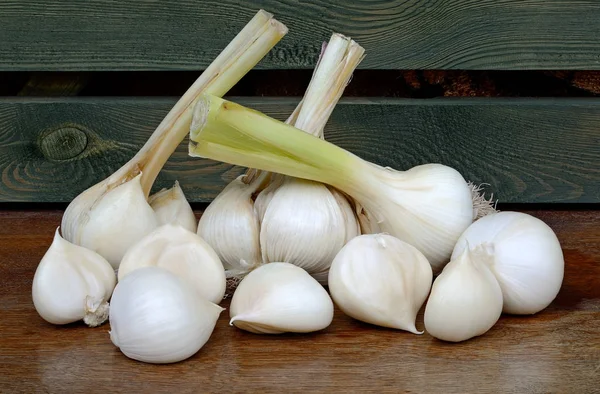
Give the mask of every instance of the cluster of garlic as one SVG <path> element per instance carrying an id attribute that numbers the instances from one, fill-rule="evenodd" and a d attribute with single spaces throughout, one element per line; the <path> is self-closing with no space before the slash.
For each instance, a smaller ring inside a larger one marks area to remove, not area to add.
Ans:
<path id="1" fill-rule="evenodd" d="M 387 234 L 362 235 L 349 242 L 334 259 L 329 274 L 329 287 L 332 298 L 342 311 L 355 319 L 381 326 L 395 328 L 421 334 L 414 325 L 417 313 L 425 303 L 424 320 L 425 330 L 432 336 L 444 341 L 459 342 L 484 334 L 496 324 L 502 313 L 528 315 L 537 313 L 549 306 L 560 290 L 564 273 L 564 261 L 560 243 L 552 229 L 542 221 L 525 213 L 507 211 L 491 213 L 475 221 L 461 236 L 456 244 L 450 261 L 432 283 L 432 269 L 424 255 L 411 245 Z"/>
<path id="2" fill-rule="evenodd" d="M 251 169 L 228 184 L 206 209 L 199 221 L 198 232 L 217 252 L 227 270 L 227 276 L 238 279 L 264 264 L 276 262 L 286 262 L 303 268 L 322 284 L 326 284 L 329 267 L 337 252 L 351 239 L 360 234 L 360 226 L 351 203 L 342 193 L 327 185 L 303 179 L 279 176 L 279 174 L 260 172 Z M 304 131 L 324 139 L 323 129 L 350 79 L 353 72 L 363 58 L 364 49 L 354 41 L 335 32 L 324 46 L 311 80 L 302 101 L 287 122 Z"/>
<path id="3" fill-rule="evenodd" d="M 226 281 L 223 265 L 213 248 L 197 234 L 197 220 L 177 180 L 174 187 L 149 195 L 154 181 L 167 160 L 186 136 L 191 122 L 193 105 L 202 93 L 223 95 L 260 61 L 287 32 L 287 27 L 261 9 L 199 77 L 167 115 L 146 143 L 132 159 L 107 178 L 78 195 L 67 207 L 53 241 L 38 265 L 32 283 L 32 295 L 34 306 L 39 315 L 49 323 L 61 325 L 82 321 L 93 328 L 110 321 L 110 340 L 129 358 L 151 363 L 168 363 L 180 361 L 193 355 L 207 342 L 223 309 L 218 305 L 224 297 Z"/>
<path id="4" fill-rule="evenodd" d="M 70 204 L 49 248 L 37 267 L 31 286 L 35 309 L 46 322 L 62 325 L 82 321 L 93 328 L 109 321 L 111 342 L 129 358 L 150 363 L 173 363 L 192 357 L 208 342 L 220 317 L 228 278 L 240 279 L 230 302 L 229 325 L 257 334 L 307 333 L 326 329 L 334 319 L 334 305 L 351 318 L 376 325 L 456 342 L 482 335 L 495 325 L 502 314 L 535 314 L 546 308 L 556 297 L 563 281 L 564 261 L 559 241 L 548 225 L 528 214 L 496 211 L 456 170 L 432 163 L 401 172 L 368 164 L 373 176 L 360 187 L 383 191 L 385 199 L 371 201 L 359 192 L 350 197 L 329 184 L 252 168 L 229 184 L 208 207 L 198 222 L 178 182 L 150 196 L 149 191 L 158 169 L 180 141 L 178 132 L 166 139 L 168 127 L 180 130 L 187 121 L 195 128 L 197 106 L 190 110 L 200 91 L 223 94 L 246 70 L 258 61 L 287 30 L 269 14 L 261 11 L 223 53 L 219 63 L 223 72 L 210 68 L 181 100 L 138 156 L 108 179 L 85 191 Z M 335 33 L 324 48 L 305 96 L 286 123 L 324 140 L 323 129 L 352 74 L 364 56 L 364 49 L 351 39 Z M 424 306 L 424 330 L 417 329 L 417 315 Z M 243 57 L 243 66 L 234 62 Z"/>

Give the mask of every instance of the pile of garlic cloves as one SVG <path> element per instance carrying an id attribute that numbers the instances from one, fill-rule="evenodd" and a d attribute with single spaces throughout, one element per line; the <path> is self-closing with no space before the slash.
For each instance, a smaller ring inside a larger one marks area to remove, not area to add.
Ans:
<path id="1" fill-rule="evenodd" d="M 243 146 L 236 146 L 236 160 L 219 156 L 239 137 L 230 130 L 254 133 L 255 141 L 261 141 L 260 126 L 277 126 L 277 122 L 255 111 L 250 117 L 245 108 L 231 102 L 233 110 L 208 117 L 215 103 L 253 67 L 288 32 L 286 27 L 262 9 L 239 33 L 176 104 L 136 156 L 108 178 L 86 190 L 71 202 L 49 248 L 37 267 L 32 284 L 33 303 L 38 314 L 48 323 L 62 325 L 82 321 L 91 328 L 110 324 L 108 339 L 128 358 L 149 363 L 174 363 L 192 357 L 208 342 L 225 308 L 219 305 L 230 295 L 228 325 L 250 333 L 268 335 L 325 331 L 335 319 L 335 307 L 350 318 L 374 325 L 398 330 L 404 334 L 425 334 L 447 342 L 461 342 L 487 333 L 504 314 L 536 314 L 550 305 L 560 290 L 564 272 L 563 252 L 554 232 L 542 221 L 524 213 L 496 211 L 492 201 L 484 198 L 479 187 L 465 181 L 458 171 L 440 164 L 425 164 L 402 172 L 349 158 L 366 176 L 361 180 L 348 179 L 348 185 L 322 181 L 327 166 L 318 166 L 319 152 L 332 151 L 331 168 L 344 152 L 325 140 L 324 130 L 353 73 L 366 54 L 364 48 L 350 38 L 335 32 L 324 45 L 304 96 L 270 145 L 302 134 L 307 146 L 262 151 L 265 160 L 257 159 L 257 148 L 246 154 Z M 205 157 L 239 165 L 256 163 L 225 187 L 197 219 L 179 183 L 150 195 L 153 183 L 169 156 L 190 131 L 190 155 L 195 156 L 203 136 L 195 131 L 212 127 L 226 138 L 206 144 Z M 235 122 L 236 111 L 250 120 L 229 129 L 227 121 Z M 424 314 L 423 328 L 416 322 L 420 311 Z M 288 163 L 300 157 L 296 170 Z M 221 115 L 223 124 L 212 125 Z"/>

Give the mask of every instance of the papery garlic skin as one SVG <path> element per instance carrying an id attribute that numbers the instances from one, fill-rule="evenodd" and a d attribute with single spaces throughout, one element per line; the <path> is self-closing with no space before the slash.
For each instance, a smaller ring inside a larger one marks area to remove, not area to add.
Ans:
<path id="1" fill-rule="evenodd" d="M 134 178 L 109 190 L 91 207 L 76 220 L 72 220 L 71 216 L 66 211 L 62 223 L 70 225 L 68 236 L 65 231 L 65 239 L 96 252 L 105 258 L 116 270 L 126 251 L 135 243 L 158 227 L 158 221 L 152 207 L 148 204 L 140 183 L 141 172 Z M 78 199 L 86 197 L 83 193 Z"/>
<path id="2" fill-rule="evenodd" d="M 206 343 L 212 334 L 219 316 L 224 309 L 198 296 L 194 287 L 188 282 L 163 268 L 155 267 L 145 267 L 133 271 L 117 284 L 112 297 L 109 319 L 111 328 L 110 335 L 111 342 L 120 349 L 123 354 L 132 359 L 148 363 L 172 363 L 182 361 L 196 354 Z"/>
<path id="3" fill-rule="evenodd" d="M 234 275 L 247 272 L 262 263 L 259 241 L 259 235 L 260 231 L 258 217 L 254 209 L 254 204 L 251 198 L 256 189 L 254 184 L 247 184 L 243 182 L 244 175 L 241 175 L 225 187 L 201 215 L 198 226 L 197 234 L 205 240 L 217 253 L 225 269 L 229 271 Z"/>
<path id="4" fill-rule="evenodd" d="M 102 324 L 108 316 L 108 302 L 115 286 L 117 279 L 113 268 L 103 257 L 96 253 L 80 246 L 72 244 L 61 237 L 57 227 L 52 244 L 43 257 L 38 266 L 34 275 L 32 287 L 32 295 L 34 307 L 40 316 L 49 323 L 61 325 L 67 324 L 82 320 L 89 326 L 93 327 Z"/>
<path id="5" fill-rule="evenodd" d="M 334 309 L 332 300 L 325 289 L 303 269 L 289 263 L 275 262 L 260 266 L 246 275 L 238 285 L 233 295 L 230 307 L 230 324 L 243 330 L 258 334 L 279 334 L 287 332 L 304 333 L 322 330 L 328 327 L 332 323 Z"/>
<path id="6" fill-rule="evenodd" d="M 444 341 L 457 342 L 464 341 L 484 334 L 492 328 L 498 320 L 502 312 L 503 298 L 500 286 L 494 275 L 483 261 L 472 261 L 470 250 L 464 249 L 462 253 L 445 266 L 444 270 L 434 281 L 424 313 L 424 322 L 426 331 L 434 337 Z"/>
<path id="7" fill-rule="evenodd" d="M 330 190 L 326 185 L 302 179 L 288 177 L 274 193 L 268 205 L 261 223 L 260 244 L 264 262 L 288 262 L 303 268 L 323 284 L 327 284 L 327 274 L 332 261 L 351 235 L 357 235 L 358 222 L 352 216 L 348 216 Z"/>
<path id="8" fill-rule="evenodd" d="M 155 213 L 159 225 L 168 224 L 177 224 L 190 231 L 195 233 L 197 230 L 197 221 L 195 215 L 178 182 L 176 181 L 173 187 L 169 189 L 163 189 L 149 197 L 148 201 Z"/>
<path id="9" fill-rule="evenodd" d="M 459 238 L 453 252 L 453 259 L 460 255 L 467 246 L 472 250 L 473 259 L 487 261 L 500 285 L 503 295 L 503 312 L 511 314 L 534 314 L 546 308 L 556 297 L 560 290 L 564 275 L 564 259 L 560 243 L 554 231 L 542 220 L 521 212 L 504 211 L 485 216 L 473 223 Z"/>
<path id="10" fill-rule="evenodd" d="M 415 326 L 417 313 L 424 303 L 429 293 L 433 276 L 432 269 L 425 256 L 413 246 L 387 234 L 366 234 L 355 237 L 343 247 L 332 262 L 329 272 L 329 291 L 336 305 L 347 315 L 358 320 L 375 325 L 403 330 L 416 334 L 423 334 Z"/>
<path id="11" fill-rule="evenodd" d="M 221 302 L 225 294 L 226 280 L 223 266 L 217 254 L 202 238 L 179 225 L 171 224 L 166 224 L 159 227 L 130 248 L 125 255 L 119 267 L 118 276 L 119 281 L 132 272 L 143 267 L 152 266 L 161 267 L 175 274 L 184 280 L 188 281 L 194 286 L 201 297 L 216 304 Z"/>
<path id="12" fill-rule="evenodd" d="M 369 217 L 373 231 L 388 233 L 414 246 L 425 255 L 432 267 L 434 274 L 439 273 L 450 259 L 454 245 L 462 233 L 473 222 L 473 207 L 471 189 L 460 173 L 451 167 L 439 164 L 426 164 L 417 166 L 403 172 L 381 167 L 372 164 L 369 166 L 377 169 L 368 180 L 378 180 L 377 185 L 364 184 L 364 193 L 357 188 L 357 193 L 362 195 L 360 200 Z M 370 198 L 368 193 L 382 193 L 389 196 L 389 200 Z M 386 205 L 378 204 L 378 201 L 386 201 Z"/>

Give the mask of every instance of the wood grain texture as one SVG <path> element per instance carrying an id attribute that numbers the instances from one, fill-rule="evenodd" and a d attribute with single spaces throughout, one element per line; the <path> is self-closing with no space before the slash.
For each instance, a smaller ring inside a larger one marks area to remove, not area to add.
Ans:
<path id="1" fill-rule="evenodd" d="M 415 0 L 335 1 L 258 0 L 244 1 L 232 0 L 134 1 L 32 0 L 3 0 L 0 4 L 0 70 L 195 70 L 205 68 L 260 7 L 271 12 L 290 28 L 290 32 L 258 67 L 267 69 L 282 68 L 313 68 L 321 43 L 335 31 L 351 36 L 366 48 L 367 56 L 360 68 L 388 69 L 600 69 L 600 4 L 593 0 L 566 1 L 562 0 Z"/>
<path id="2" fill-rule="evenodd" d="M 468 181 L 490 184 L 487 190 L 502 202 L 600 203 L 600 99 L 571 100 L 479 99 L 389 100 L 345 99 L 337 106 L 325 131 L 328 140 L 370 161 L 401 170 L 429 162 L 438 162 L 457 168 Z M 0 202 L 68 202 L 82 191 L 107 177 L 135 154 L 176 101 L 169 99 L 137 99 L 58 98 L 54 99 L 0 99 Z M 191 202 L 210 202 L 222 188 L 242 171 L 240 167 L 187 156 L 187 138 L 170 159 L 159 176 L 154 190 L 171 186 L 177 179 Z M 284 121 L 295 106 L 297 99 L 250 98 L 232 99 Z"/>
<path id="3" fill-rule="evenodd" d="M 45 323 L 35 312 L 31 299 L 31 285 L 36 266 L 50 244 L 55 227 L 59 225 L 62 211 L 0 211 L 0 333 L 0 391 L 8 393 L 110 393 L 286 392 L 378 392 L 443 394 L 462 393 L 567 393 L 596 394 L 600 383 L 600 218 L 600 211 L 525 211 L 547 222 L 555 230 L 563 248 L 566 266 L 564 282 L 559 295 L 547 309 L 532 317 L 503 316 L 486 335 L 458 344 L 448 344 L 434 339 L 426 333 L 421 336 L 364 324 L 349 318 L 336 309 L 333 323 L 323 331 L 307 335 L 261 336 L 244 332 L 228 325 L 228 310 L 222 314 L 208 343 L 191 359 L 172 365 L 149 365 L 129 360 L 110 342 L 108 324 L 93 329 L 77 324 L 60 327 Z M 422 310 L 417 319 L 417 328 L 423 329 Z M 227 299 L 221 306 L 229 307 Z"/>

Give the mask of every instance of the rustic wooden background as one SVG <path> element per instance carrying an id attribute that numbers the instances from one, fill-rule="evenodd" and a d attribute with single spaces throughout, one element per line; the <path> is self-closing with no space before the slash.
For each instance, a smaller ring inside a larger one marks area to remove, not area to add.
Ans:
<path id="1" fill-rule="evenodd" d="M 284 120 L 306 88 L 321 45 L 334 31 L 353 36 L 368 52 L 325 130 L 327 139 L 372 161 L 400 169 L 435 160 L 455 167 L 470 181 L 489 184 L 485 189 L 503 203 L 600 203 L 600 3 L 596 1 L 532 0 L 482 1 L 478 0 L 278 1 L 166 1 L 88 2 L 80 0 L 21 1 L 12 0 L 0 2 L 0 203 L 65 203 L 118 168 L 136 152 L 177 99 L 259 8 L 267 9 L 291 29 L 262 62 L 228 93 L 228 97 Z M 185 141 L 158 177 L 155 191 L 178 180 L 192 203 L 208 203 L 224 185 L 243 170 L 234 166 L 187 157 Z"/>

